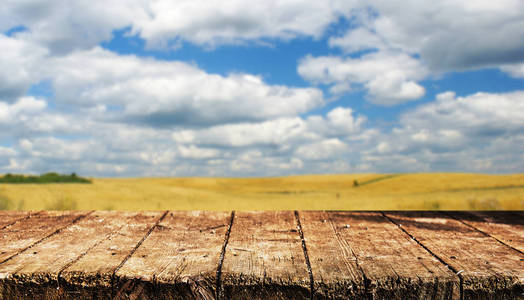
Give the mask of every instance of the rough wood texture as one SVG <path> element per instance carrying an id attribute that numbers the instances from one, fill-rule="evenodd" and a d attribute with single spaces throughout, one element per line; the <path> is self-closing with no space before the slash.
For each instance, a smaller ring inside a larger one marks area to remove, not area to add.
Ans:
<path id="1" fill-rule="evenodd" d="M 21 252 L 42 240 L 56 233 L 76 220 L 86 214 L 86 212 L 43 212 L 39 214 L 19 221 L 0 232 L 2 238 L 0 240 L 0 263 L 4 262 Z"/>
<path id="2" fill-rule="evenodd" d="M 404 299 L 408 298 L 429 299 L 446 299 L 453 298 L 458 299 L 460 295 L 460 285 L 459 278 L 455 275 L 445 266 L 421 247 L 407 235 L 401 231 L 381 214 L 373 212 L 367 213 L 330 212 L 328 220 L 340 241 L 342 246 L 349 249 L 353 254 L 359 267 L 363 272 L 368 282 L 367 289 L 374 299 Z"/>
<path id="3" fill-rule="evenodd" d="M 76 299 L 84 297 L 92 298 L 92 292 L 105 294 L 109 291 L 111 284 L 97 284 L 95 289 L 71 289 L 70 276 L 62 277 L 62 272 L 84 257 L 87 253 L 120 234 L 120 231 L 130 223 L 137 221 L 137 213 L 96 212 L 87 216 L 56 234 L 37 244 L 27 251 L 20 253 L 8 261 L 0 265 L 0 273 L 10 274 L 3 279 L 10 288 L 9 295 L 15 299 L 28 293 L 33 296 L 43 295 L 53 298 L 58 297 Z M 91 273 L 97 271 L 96 264 L 87 267 L 92 270 L 86 272 L 87 277 Z M 117 262 L 111 267 L 116 268 L 119 262 Z"/>
<path id="4" fill-rule="evenodd" d="M 113 222 L 117 229 L 105 239 L 95 244 L 85 255 L 80 257 L 76 262 L 70 265 L 61 272 L 61 282 L 66 290 L 72 294 L 77 294 L 76 298 L 79 299 L 78 294 L 83 294 L 89 299 L 96 295 L 101 295 L 107 292 L 112 292 L 112 283 L 114 273 L 123 261 L 130 255 L 140 241 L 147 235 L 149 230 L 151 230 L 164 214 L 163 212 L 145 212 L 141 213 L 131 212 L 112 212 L 107 214 L 104 222 Z"/>
<path id="5" fill-rule="evenodd" d="M 524 253 L 524 215 L 519 215 L 515 213 L 502 212 L 448 212 L 451 216 L 495 238 L 501 242 L 510 246 Z"/>
<path id="6" fill-rule="evenodd" d="M 524 258 L 522 247 L 524 214 L 520 212 L 365 212 L 214 212 L 186 211 L 182 212 L 41 212 L 34 214 L 0 211 L 0 251 L 0 299 L 216 299 L 284 299 L 336 298 L 379 299 L 524 299 Z"/>
<path id="7" fill-rule="evenodd" d="M 386 214 L 391 220 L 397 224 L 443 262 L 451 267 L 461 278 L 464 298 L 501 299 L 515 299 L 522 297 L 524 280 L 524 255 L 500 243 L 494 239 L 479 232 L 444 214 L 436 212 L 395 212 Z"/>
<path id="8" fill-rule="evenodd" d="M 237 212 L 230 235 L 222 267 L 222 279 L 223 289 L 226 298 L 237 299 L 265 299 L 310 298 L 310 279 L 302 247 L 302 242 L 298 232 L 296 220 L 293 212 L 285 211 L 278 212 Z"/>
<path id="9" fill-rule="evenodd" d="M 323 297 L 337 299 L 346 299 L 352 297 L 364 297 L 366 293 L 365 279 L 357 264 L 356 259 L 347 241 L 338 237 L 327 213 L 320 211 L 306 211 L 297 213 L 300 219 L 314 280 L 314 290 L 316 297 Z"/>
<path id="10" fill-rule="evenodd" d="M 1 230 L 17 222 L 18 221 L 28 217 L 29 216 L 34 213 L 29 212 L 17 211 L 0 211 L 0 230 Z"/>
<path id="11" fill-rule="evenodd" d="M 186 211 L 169 213 L 118 271 L 116 275 L 120 286 L 116 292 L 116 297 L 121 298 L 136 297 L 140 296 L 147 299 L 182 299 L 189 298 L 214 299 L 216 292 L 216 275 L 224 238 L 229 226 L 231 213 L 225 212 Z"/>

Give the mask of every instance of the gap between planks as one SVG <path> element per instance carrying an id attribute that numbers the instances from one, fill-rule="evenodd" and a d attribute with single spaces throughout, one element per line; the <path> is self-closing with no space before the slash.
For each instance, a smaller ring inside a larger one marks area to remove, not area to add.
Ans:
<path id="1" fill-rule="evenodd" d="M 138 249 L 152 232 L 158 225 L 167 215 L 169 212 L 169 210 L 166 210 L 162 215 L 155 223 L 146 233 L 142 238 L 135 246 L 132 250 L 113 271 L 111 277 L 111 294 L 112 292 L 111 298 L 114 299 L 115 297 L 115 287 L 114 285 L 116 274 L 118 271 Z"/>
<path id="2" fill-rule="evenodd" d="M 310 284 L 310 299 L 312 300 L 314 296 L 314 279 L 311 265 L 308 254 L 307 247 L 303 232 L 302 226 L 300 221 L 300 217 L 298 211 L 294 211 L 294 213 L 297 225 L 298 232 L 301 239 L 302 247 L 309 276 Z"/>
<path id="3" fill-rule="evenodd" d="M 431 255 L 437 259 L 437 260 L 443 264 L 459 277 L 460 283 L 460 299 L 462 300 L 464 299 L 463 284 L 463 278 L 460 273 L 462 271 L 458 271 L 443 259 L 437 255 L 421 242 L 418 240 L 398 223 L 388 216 L 383 212 L 381 212 L 382 215 L 391 222 L 397 226 L 400 230 L 406 234 Z"/>
<path id="4" fill-rule="evenodd" d="M 512 246 L 484 231 L 480 229 L 479 229 L 472 225 L 456 217 L 451 214 L 445 212 L 439 211 L 439 213 L 451 218 L 478 232 L 486 236 L 494 239 L 498 242 L 511 249 L 519 253 L 524 255 L 524 252 Z"/>
<path id="5" fill-rule="evenodd" d="M 218 299 L 221 297 L 223 292 L 221 287 L 222 287 L 221 277 L 223 264 L 226 252 L 232 227 L 234 223 L 235 213 L 235 211 L 232 211 L 230 217 L 228 228 L 225 234 L 224 242 L 221 251 L 219 259 L 219 263 L 217 267 L 216 276 L 216 287 L 215 291 L 216 291 L 215 297 Z"/>
<path id="6" fill-rule="evenodd" d="M 370 294 L 370 281 L 367 277 L 363 269 L 359 264 L 358 257 L 353 250 L 349 244 L 348 247 L 351 251 L 351 253 L 355 259 L 355 263 L 363 278 L 364 284 L 365 294 Z M 337 230 L 333 220 L 330 214 L 327 214 L 327 218 L 337 240 L 337 242 L 341 250 L 344 254 L 346 256 L 347 256 L 342 245 L 344 240 L 341 235 L 339 231 Z"/>
<path id="7" fill-rule="evenodd" d="M 80 215 L 71 221 L 67 224 L 59 228 L 50 234 L 40 239 L 28 246 L 20 250 L 14 254 L 0 262 L 0 264 L 2 264 L 10 260 L 20 254 L 35 246 L 53 236 L 59 233 L 63 230 L 79 221 L 80 220 L 86 217 L 94 212 L 94 210 L 87 212 L 86 214 Z"/>
<path id="8" fill-rule="evenodd" d="M 21 217 L 17 219 L 16 219 L 10 223 L 5 225 L 4 226 L 0 228 L 0 230 L 3 230 L 11 226 L 12 226 L 18 222 L 33 217 L 31 216 L 35 216 L 41 213 L 43 211 L 39 211 L 35 213 L 30 212 L 25 216 Z"/>

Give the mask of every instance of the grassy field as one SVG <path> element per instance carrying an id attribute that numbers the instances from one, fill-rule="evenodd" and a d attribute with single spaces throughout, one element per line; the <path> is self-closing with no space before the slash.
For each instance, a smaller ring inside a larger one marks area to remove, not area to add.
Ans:
<path id="1" fill-rule="evenodd" d="M 429 174 L 365 174 L 296 176 L 273 178 L 160 178 L 92 179 L 93 184 L 22 184 L 0 184 L 0 209 L 22 210 L 61 209 L 104 210 L 160 210 L 164 209 L 183 210 L 195 209 L 216 210 L 316 210 L 320 209 L 333 210 L 422 210 L 431 209 L 454 210 L 492 210 L 497 209 L 524 210 L 524 174 L 508 175 L 495 175 L 440 173 Z M 355 179 L 359 185 L 355 187 Z"/>

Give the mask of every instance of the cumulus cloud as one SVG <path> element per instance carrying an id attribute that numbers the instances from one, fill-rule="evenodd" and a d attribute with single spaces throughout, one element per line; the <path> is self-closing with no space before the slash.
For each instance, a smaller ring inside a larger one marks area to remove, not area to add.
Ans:
<path id="1" fill-rule="evenodd" d="M 133 122 L 145 123 L 157 127 L 177 125 L 206 126 L 216 124 L 249 121 L 258 121 L 285 116 L 294 116 L 308 111 L 323 104 L 323 94 L 318 88 L 295 88 L 284 86 L 266 84 L 260 77 L 248 74 L 230 74 L 226 76 L 207 73 L 195 66 L 182 62 L 168 62 L 151 59 L 118 55 L 99 48 L 84 52 L 76 52 L 66 56 L 50 60 L 48 69 L 51 81 L 56 91 L 55 98 L 60 102 L 90 107 L 103 105 L 117 110 L 119 116 Z"/>
<path id="2" fill-rule="evenodd" d="M 151 2 L 148 8 L 149 17 L 136 20 L 133 25 L 133 30 L 138 33 L 152 45 L 163 45 L 166 41 L 178 38 L 200 45 L 214 46 L 218 44 L 235 43 L 266 38 L 276 38 L 286 40 L 302 36 L 320 37 L 328 25 L 343 13 L 343 9 L 351 5 L 351 1 L 328 1 L 328 3 L 315 1 L 263 1 L 246 5 L 246 2 L 238 0 L 220 1 L 161 1 Z"/>
<path id="3" fill-rule="evenodd" d="M 316 115 L 310 116 L 306 119 L 298 117 L 290 118 L 281 118 L 258 123 L 248 123 L 221 125 L 202 129 L 176 131 L 172 136 L 174 141 L 180 143 L 219 146 L 234 147 L 240 147 L 260 145 L 271 146 L 282 148 L 286 148 L 286 145 L 291 145 L 308 141 L 313 141 L 321 139 L 323 137 L 347 137 L 358 133 L 362 124 L 366 119 L 362 116 L 354 117 L 351 109 L 347 108 L 337 107 L 328 113 L 327 118 Z"/>
<path id="4" fill-rule="evenodd" d="M 339 139 L 334 138 L 332 139 L 328 139 L 317 142 L 302 145 L 296 148 L 296 155 L 304 159 L 311 160 L 324 160 L 339 157 L 348 151 L 349 149 L 348 145 Z"/>
<path id="5" fill-rule="evenodd" d="M 36 83 L 39 79 L 34 70 L 34 66 L 37 65 L 46 54 L 47 50 L 33 44 L 20 40 L 8 37 L 0 34 L 0 49 L 2 49 L 2 53 L 0 56 L 0 101 L 6 101 L 10 102 L 14 101 L 25 93 L 33 83 Z"/>
<path id="6" fill-rule="evenodd" d="M 483 93 L 478 93 L 464 97 L 456 97 L 454 93 L 450 92 L 439 94 L 436 101 L 418 108 L 413 111 L 408 113 L 401 118 L 400 123 L 419 128 L 422 127 L 428 129 L 435 128 L 448 131 L 447 138 L 456 138 L 455 134 L 450 133 L 456 131 L 465 136 L 489 138 L 494 135 L 497 136 L 520 133 L 524 128 L 524 92 L 518 91 L 516 92 L 503 94 Z"/>
<path id="7" fill-rule="evenodd" d="M 335 94 L 349 90 L 354 86 L 361 86 L 368 91 L 368 100 L 373 103 L 381 105 L 394 105 L 420 98 L 424 95 L 426 89 L 416 82 L 426 77 L 428 72 L 424 65 L 418 60 L 404 53 L 386 52 L 375 52 L 356 58 L 345 58 L 333 56 L 317 57 L 308 56 L 301 61 L 298 67 L 298 73 L 304 78 L 314 83 L 331 85 L 331 91 Z"/>
<path id="8" fill-rule="evenodd" d="M 84 130 L 82 128 L 85 124 L 92 123 L 85 116 L 49 110 L 46 99 L 37 98 L 30 96 L 20 98 L 12 104 L 0 102 L 0 137 L 16 138 L 31 135 L 62 134 L 67 134 L 80 133 Z"/>
<path id="9" fill-rule="evenodd" d="M 286 117 L 258 122 L 218 125 L 197 129 L 144 127 L 130 123 L 92 122 L 79 114 L 71 116 L 83 130 L 57 135 L 52 132 L 45 134 L 27 131 L 15 137 L 17 142 L 9 146 L 0 146 L 0 169 L 6 172 L 43 172 L 51 169 L 66 172 L 74 171 L 95 176 L 168 175 L 277 175 L 314 172 L 379 172 L 444 171 L 517 172 L 523 168 L 524 138 L 523 91 L 503 94 L 480 93 L 459 97 L 452 92 L 441 93 L 434 102 L 426 103 L 402 114 L 397 126 L 390 130 L 365 127 L 365 119 L 348 108 L 337 107 L 324 116 Z M 38 99 L 24 99 L 9 105 L 2 104 L 2 117 L 36 114 L 53 114 L 52 110 Z"/>
<path id="10" fill-rule="evenodd" d="M 4 30 L 20 25 L 27 27 L 27 31 L 18 34 L 21 38 L 43 44 L 55 54 L 63 54 L 76 49 L 88 49 L 111 38 L 113 30 L 128 27 L 132 29 L 131 34 L 136 34 L 145 39 L 149 47 L 160 47 L 175 46 L 182 41 L 186 41 L 207 47 L 213 47 L 223 44 L 237 44 L 247 42 L 258 42 L 265 39 L 275 39 L 288 40 L 299 37 L 308 37 L 319 38 L 330 24 L 342 15 L 348 13 L 354 1 L 346 1 L 332 0 L 324 2 L 302 0 L 298 1 L 265 1 L 247 4 L 239 0 L 217 1 L 171 1 L 167 0 L 149 1 L 138 0 L 124 1 L 110 0 L 97 3 L 91 1 L 79 0 L 72 2 L 36 0 L 31 1 L 4 0 L 0 5 L 0 30 Z"/>
<path id="11" fill-rule="evenodd" d="M 500 94 L 490 93 L 478 93 L 463 97 L 458 97 L 452 92 L 439 94 L 435 102 L 422 105 L 401 115 L 399 125 L 389 132 L 383 132 L 374 138 L 375 144 L 365 148 L 362 160 L 378 169 L 398 172 L 403 170 L 446 171 L 513 172 L 517 172 L 523 168 L 521 154 L 524 149 L 522 142 L 524 138 L 524 91 Z"/>
<path id="12" fill-rule="evenodd" d="M 432 70 L 441 71 L 472 69 L 498 66 L 504 64 L 524 61 L 524 33 L 521 29 L 524 25 L 524 2 L 517 0 L 487 1 L 457 1 L 453 0 L 441 1 L 384 1 L 379 0 L 364 4 L 373 12 L 357 19 L 358 23 L 355 29 L 350 29 L 343 37 L 331 37 L 330 45 L 340 47 L 349 53 L 365 49 L 399 49 L 407 53 L 417 54 L 429 65 Z"/>
<path id="13" fill-rule="evenodd" d="M 416 100 L 426 93 L 420 81 L 448 71 L 498 68 L 516 78 L 523 78 L 523 2 L 515 0 L 462 2 L 456 1 L 413 1 L 400 5 L 395 1 L 300 1 L 266 1 L 248 4 L 238 1 L 125 1 L 108 0 L 98 4 L 82 0 L 72 2 L 35 0 L 29 1 L 4 0 L 0 4 L 0 32 L 22 25 L 27 29 L 9 35 L 0 35 L 0 172 L 41 172 L 53 170 L 98 176 L 207 175 L 277 175 L 316 172 L 480 171 L 487 172 L 522 172 L 524 154 L 523 91 L 505 94 L 479 93 L 460 97 L 452 92 L 442 93 L 433 101 L 404 112 L 392 130 L 371 126 L 364 116 L 347 107 L 338 107 L 322 115 L 309 115 L 310 111 L 326 104 L 321 89 L 270 84 L 256 74 L 233 73 L 222 75 L 209 73 L 194 64 L 117 54 L 100 48 L 99 42 L 111 40 L 114 30 L 127 28 L 127 33 L 144 39 L 148 47 L 173 48 L 188 42 L 207 48 L 228 44 L 270 43 L 276 40 L 287 41 L 298 38 L 318 39 L 331 30 L 326 30 L 344 16 L 351 24 L 347 32 L 328 38 L 332 55 L 307 56 L 299 61 L 298 74 L 312 83 L 328 87 L 332 97 L 363 89 L 369 102 L 386 106 Z M 31 86 L 44 80 L 52 86 L 51 96 L 27 97 Z"/>
<path id="14" fill-rule="evenodd" d="M 108 40 L 112 37 L 112 31 L 130 25 L 134 18 L 145 18 L 147 13 L 144 6 L 138 1 L 131 0 L 124 3 L 114 0 L 100 2 L 86 1 L 54 1 L 38 0 L 28 1 L 6 0 L 0 4 L 0 30 L 4 31 L 16 26 L 25 26 L 27 30 L 17 33 L 17 37 L 23 40 L 40 45 L 48 49 L 54 54 L 64 54 L 77 49 L 89 49 L 103 41 Z"/>
<path id="15" fill-rule="evenodd" d="M 511 76 L 517 78 L 524 78 L 524 63 L 520 63 L 522 64 L 513 64 L 502 66 L 500 69 L 504 72 L 508 73 Z"/>

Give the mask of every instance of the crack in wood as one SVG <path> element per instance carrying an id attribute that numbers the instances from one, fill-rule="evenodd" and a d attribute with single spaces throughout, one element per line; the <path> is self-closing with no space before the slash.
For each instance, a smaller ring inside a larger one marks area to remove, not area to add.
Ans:
<path id="1" fill-rule="evenodd" d="M 329 214 L 327 214 L 327 219 L 334 233 L 338 243 L 344 255 L 344 256 L 348 259 L 343 261 L 347 264 L 348 264 L 347 260 L 349 260 L 348 254 L 346 253 L 345 249 L 348 248 L 355 259 L 355 264 L 360 272 L 364 281 L 364 288 L 365 292 L 368 296 L 368 298 L 372 299 L 373 297 L 371 293 L 370 286 L 370 281 L 367 277 L 363 269 L 359 263 L 358 258 L 358 257 L 350 246 L 342 237 L 336 227 L 333 220 Z M 347 244 L 347 247 L 344 247 L 343 244 Z"/>
<path id="2" fill-rule="evenodd" d="M 486 236 L 494 239 L 498 242 L 511 249 L 523 255 L 524 255 L 524 252 L 518 249 L 517 249 L 492 235 L 480 229 L 479 229 L 472 225 L 448 213 L 444 212 L 439 212 L 439 213 L 451 218 L 452 218 L 457 221 L 478 232 Z"/>
<path id="3" fill-rule="evenodd" d="M 148 231 L 136 245 L 133 249 L 122 261 L 114 270 L 111 277 L 111 287 L 112 299 L 115 299 L 115 286 L 114 286 L 116 274 L 118 271 L 127 261 L 137 250 L 152 232 L 158 225 L 167 215 L 170 211 L 165 211 L 162 215 Z"/>
<path id="4" fill-rule="evenodd" d="M 460 285 L 460 299 L 462 300 L 464 299 L 463 286 L 463 282 L 464 280 L 462 275 L 460 273 L 463 271 L 458 271 L 443 259 L 437 255 L 427 247 L 414 236 L 411 234 L 398 223 L 388 216 L 383 212 L 381 212 L 382 215 L 391 222 L 397 226 L 397 227 L 411 238 L 431 255 L 434 257 L 452 271 L 455 275 L 459 277 Z"/>
<path id="5" fill-rule="evenodd" d="M 222 247 L 219 259 L 219 263 L 217 267 L 216 276 L 216 293 L 215 297 L 218 299 L 223 296 L 222 284 L 221 280 L 222 270 L 224 260 L 226 251 L 227 251 L 227 247 L 232 227 L 234 223 L 235 213 L 236 212 L 232 210 L 229 223 L 228 228 L 225 234 L 224 242 Z"/>
<path id="6" fill-rule="evenodd" d="M 110 239 L 115 236 L 119 233 L 123 226 L 122 226 L 117 229 L 117 230 L 113 231 L 108 234 L 103 238 L 97 241 L 91 246 L 73 260 L 64 265 L 59 271 L 57 275 L 57 283 L 59 287 L 60 285 L 61 277 L 63 272 L 68 268 L 78 261 L 93 249 L 99 245 L 103 242 Z"/>
<path id="7" fill-rule="evenodd" d="M 305 240 L 301 223 L 300 218 L 298 211 L 294 211 L 295 219 L 296 219 L 298 232 L 301 239 L 302 245 L 302 247 L 309 276 L 310 282 L 310 299 L 313 299 L 314 293 L 314 279 L 311 265 L 307 249 L 306 241 Z"/>
<path id="8" fill-rule="evenodd" d="M 61 232 L 61 231 L 74 224 L 83 218 L 84 218 L 93 213 L 95 211 L 89 211 L 88 213 L 81 215 L 77 217 L 67 224 L 59 228 L 50 234 L 46 236 L 26 247 L 14 254 L 0 262 L 0 264 L 2 264 L 10 260 L 20 254 L 30 249 L 51 237 Z"/>
<path id="9" fill-rule="evenodd" d="M 3 230 L 11 226 L 12 226 L 18 222 L 23 220 L 28 219 L 41 213 L 43 211 L 39 211 L 33 214 L 30 211 L 27 215 L 17 219 L 10 223 L 3 226 L 0 230 Z"/>

